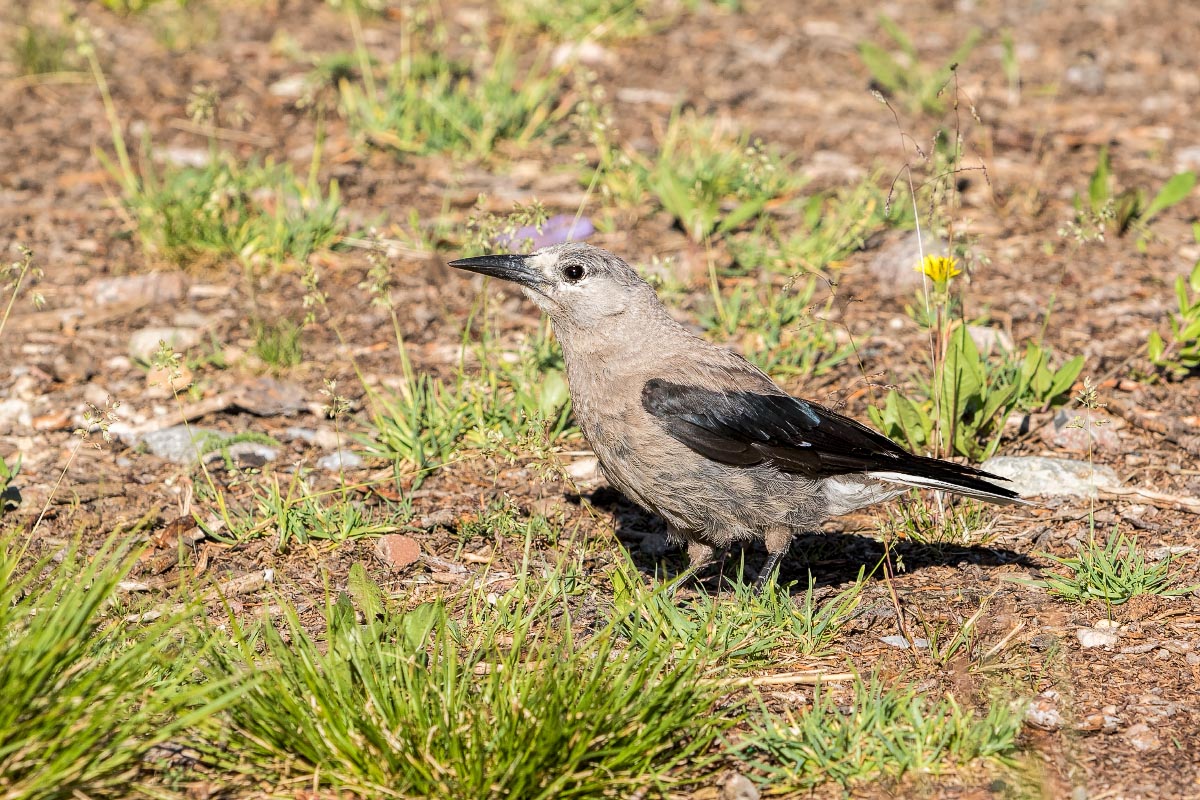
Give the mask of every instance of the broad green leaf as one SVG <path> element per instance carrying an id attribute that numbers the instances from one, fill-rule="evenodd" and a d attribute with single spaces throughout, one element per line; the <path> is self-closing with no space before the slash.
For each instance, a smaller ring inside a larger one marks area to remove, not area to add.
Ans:
<path id="1" fill-rule="evenodd" d="M 1053 383 L 1046 399 L 1052 400 L 1070 390 L 1084 366 L 1085 358 L 1082 354 L 1064 363 L 1055 374 Z"/>
<path id="2" fill-rule="evenodd" d="M 1170 178 L 1141 214 L 1139 219 L 1143 223 L 1147 223 L 1159 213 L 1181 202 L 1188 196 L 1195 186 L 1197 178 L 1195 172 L 1187 171 L 1176 174 Z"/>
<path id="3" fill-rule="evenodd" d="M 383 614 L 385 610 L 384 606 L 382 589 L 367 574 L 362 564 L 356 562 L 349 569 L 347 591 L 357 607 L 367 621 L 371 621 Z"/>
<path id="4" fill-rule="evenodd" d="M 1152 331 L 1148 338 L 1147 346 L 1148 356 L 1153 363 L 1160 364 L 1165 348 L 1164 342 L 1157 331 Z"/>

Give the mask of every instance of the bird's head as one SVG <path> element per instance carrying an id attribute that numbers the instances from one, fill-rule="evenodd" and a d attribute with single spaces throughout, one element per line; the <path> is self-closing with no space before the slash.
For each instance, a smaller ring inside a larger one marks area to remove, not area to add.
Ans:
<path id="1" fill-rule="evenodd" d="M 521 286 L 527 295 L 558 324 L 581 329 L 594 328 L 632 310 L 652 308 L 658 306 L 653 291 L 626 262 L 609 252 L 587 244 L 571 242 L 548 247 L 529 255 L 488 255 L 451 261 L 450 266 L 513 282 Z"/>

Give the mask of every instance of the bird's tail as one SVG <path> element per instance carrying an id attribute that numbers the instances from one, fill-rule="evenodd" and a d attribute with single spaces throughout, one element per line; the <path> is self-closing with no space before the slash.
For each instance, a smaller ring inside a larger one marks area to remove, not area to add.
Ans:
<path id="1" fill-rule="evenodd" d="M 917 456 L 911 456 L 903 460 L 899 470 L 883 471 L 873 471 L 867 474 L 877 479 L 912 487 L 942 490 L 1000 505 L 1029 505 L 1015 491 L 996 484 L 991 481 L 1007 481 L 1008 479 L 977 469 L 942 460 Z"/>

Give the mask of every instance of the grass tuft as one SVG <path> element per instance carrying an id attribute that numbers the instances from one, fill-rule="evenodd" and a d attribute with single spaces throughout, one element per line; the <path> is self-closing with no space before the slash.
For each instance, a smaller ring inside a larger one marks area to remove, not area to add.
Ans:
<path id="1" fill-rule="evenodd" d="M 1109 605 L 1120 605 L 1139 595 L 1155 595 L 1171 597 L 1189 594 L 1200 588 L 1200 584 L 1184 587 L 1178 586 L 1178 574 L 1171 572 L 1172 559 L 1169 557 L 1155 563 L 1148 563 L 1145 554 L 1138 548 L 1136 537 L 1130 539 L 1114 530 L 1103 547 L 1092 538 L 1076 557 L 1063 558 L 1049 554 L 1042 555 L 1067 570 L 1068 574 L 1050 574 L 1043 580 L 1021 582 L 1047 589 L 1052 594 L 1073 602 L 1084 603 L 1090 600 L 1100 600 Z"/>
<path id="2" fill-rule="evenodd" d="M 810 789 L 831 780 L 845 787 L 882 780 L 898 780 L 908 774 L 942 774 L 980 759 L 1002 760 L 1015 750 L 1024 715 L 1018 704 L 994 702 L 983 717 L 961 707 L 951 694 L 932 701 L 913 687 L 893 686 L 876 676 L 869 680 L 857 679 L 847 706 L 843 707 L 835 699 L 834 690 L 818 688 L 812 708 L 804 713 L 772 714 L 765 708 L 744 745 L 744 756 L 777 789 Z"/>
<path id="3" fill-rule="evenodd" d="M 143 760 L 151 750 L 214 712 L 232 697 L 227 681 L 193 684 L 192 673 L 205 650 L 180 646 L 180 631 L 190 627 L 193 611 L 121 616 L 115 610 L 118 586 L 137 559 L 110 541 L 98 554 L 85 556 L 75 547 L 68 548 L 61 561 L 29 559 L 16 533 L 0 538 L 0 697 L 0 797 L 33 800 L 95 796 L 110 792 L 124 793 L 145 767 Z"/>
<path id="4" fill-rule="evenodd" d="M 551 798 L 608 796 L 652 788 L 662 793 L 672 781 L 672 770 L 705 754 L 738 717 L 736 710 L 713 717 L 717 688 L 699 680 L 703 666 L 693 653 L 666 647 L 622 651 L 610 629 L 583 640 L 574 632 L 561 595 L 531 588 L 523 582 L 494 606 L 478 605 L 471 629 L 451 620 L 443 603 L 426 603 L 406 613 L 382 611 L 376 602 L 366 623 L 357 623 L 352 602 L 345 596 L 328 605 L 323 643 L 306 633 L 294 611 L 286 606 L 282 632 L 269 625 L 251 634 L 236 628 L 232 642 L 218 643 L 211 674 L 222 680 L 257 674 L 259 681 L 232 706 L 220 742 L 201 745 L 212 760 L 272 781 L 302 773 L 311 784 L 379 796 L 492 798 L 497 797 Z"/>

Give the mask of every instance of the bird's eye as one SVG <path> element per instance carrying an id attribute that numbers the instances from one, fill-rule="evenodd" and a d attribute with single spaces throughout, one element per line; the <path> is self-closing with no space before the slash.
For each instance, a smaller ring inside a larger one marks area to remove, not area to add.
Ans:
<path id="1" fill-rule="evenodd" d="M 576 263 L 570 263 L 565 266 L 562 271 L 563 276 L 567 282 L 575 283 L 581 280 L 585 274 L 585 270 L 583 266 Z"/>

